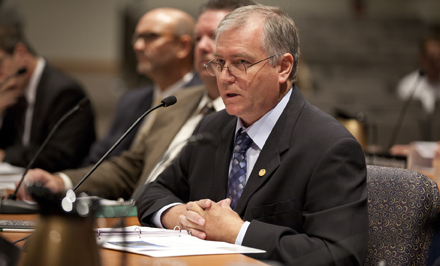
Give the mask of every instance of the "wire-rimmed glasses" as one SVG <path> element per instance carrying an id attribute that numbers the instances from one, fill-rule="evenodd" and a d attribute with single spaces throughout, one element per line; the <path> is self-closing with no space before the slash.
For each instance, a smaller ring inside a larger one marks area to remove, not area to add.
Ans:
<path id="1" fill-rule="evenodd" d="M 247 74 L 247 69 L 250 67 L 269 59 L 275 56 L 276 55 L 273 55 L 269 57 L 252 64 L 248 65 L 247 65 L 243 63 L 231 63 L 227 66 L 223 66 L 223 65 L 219 63 L 217 59 L 213 59 L 204 65 L 206 70 L 210 76 L 220 76 L 224 68 L 228 69 L 230 75 L 235 76 L 233 77 L 243 76 Z"/>

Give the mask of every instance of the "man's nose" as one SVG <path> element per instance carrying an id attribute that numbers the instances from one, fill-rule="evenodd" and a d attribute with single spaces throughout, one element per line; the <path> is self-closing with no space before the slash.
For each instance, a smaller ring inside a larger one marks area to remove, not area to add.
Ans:
<path id="1" fill-rule="evenodd" d="M 201 49 L 207 53 L 212 53 L 214 52 L 215 44 L 214 40 L 211 38 L 207 36 L 203 36 L 198 43 L 197 46 L 198 49 Z"/>
<path id="2" fill-rule="evenodd" d="M 229 67 L 223 67 L 221 73 L 219 75 L 219 81 L 223 83 L 230 83 L 235 81 L 235 77 L 234 76 L 230 74 Z"/>

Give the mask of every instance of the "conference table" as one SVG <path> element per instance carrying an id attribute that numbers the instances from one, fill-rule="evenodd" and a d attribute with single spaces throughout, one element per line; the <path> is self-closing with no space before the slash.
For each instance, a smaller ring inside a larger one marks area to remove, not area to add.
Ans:
<path id="1" fill-rule="evenodd" d="M 245 265 L 249 266 L 268 265 L 264 263 L 241 254 L 230 254 L 214 255 L 192 256 L 172 257 L 164 258 L 154 258 L 147 256 L 106 249 L 100 249 L 101 266 L 108 266 L 121 265 L 121 260 L 125 260 L 125 266 L 140 266 L 144 265 L 165 266 L 171 265 L 192 266 L 204 266 L 208 265 L 213 266 L 224 266 Z M 0 220 L 38 221 L 40 215 L 18 215 L 0 214 Z M 28 232 L 0 232 L 0 236 L 11 242 L 13 242 L 32 234 Z M 121 218 L 95 218 L 95 227 L 111 227 L 121 221 Z M 139 225 L 138 217 L 124 217 L 125 226 Z M 15 245 L 22 248 L 24 242 L 20 242 Z M 26 252 L 22 252 L 22 256 L 26 256 Z"/>

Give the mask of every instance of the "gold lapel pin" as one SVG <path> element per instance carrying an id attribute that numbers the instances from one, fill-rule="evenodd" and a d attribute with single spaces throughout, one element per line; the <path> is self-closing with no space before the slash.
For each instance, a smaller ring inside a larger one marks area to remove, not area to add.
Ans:
<path id="1" fill-rule="evenodd" d="M 261 177 L 265 175 L 266 171 L 265 169 L 261 169 L 259 172 L 259 176 Z"/>

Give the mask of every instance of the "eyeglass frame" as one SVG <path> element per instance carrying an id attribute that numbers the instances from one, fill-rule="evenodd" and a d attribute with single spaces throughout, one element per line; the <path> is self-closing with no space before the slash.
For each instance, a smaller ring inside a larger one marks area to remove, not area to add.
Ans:
<path id="1" fill-rule="evenodd" d="M 134 45 L 140 38 L 145 43 L 151 43 L 161 37 L 170 37 L 174 39 L 178 38 L 179 37 L 173 34 L 165 34 L 153 32 L 148 32 L 146 33 L 136 34 L 135 32 L 132 37 L 132 45 Z"/>
<path id="2" fill-rule="evenodd" d="M 273 57 L 275 57 L 275 55 L 273 55 L 271 56 L 266 58 L 259 61 L 248 66 L 244 65 L 246 64 L 242 64 L 244 67 L 244 74 L 239 76 L 245 76 L 247 73 L 247 69 L 257 64 L 269 59 Z M 229 66 L 221 66 L 221 64 L 217 63 L 216 64 L 220 66 L 221 69 L 219 73 L 220 75 L 226 67 L 227 68 L 229 74 L 235 77 L 237 77 L 236 75 L 232 75 L 229 69 L 230 64 L 235 65 L 239 65 L 241 64 L 231 63 L 227 65 Z M 213 75 L 208 71 L 208 67 L 212 64 L 214 60 L 217 60 L 217 58 L 215 58 L 204 64 L 204 66 L 206 70 L 209 75 L 217 77 L 217 75 Z"/>

